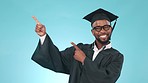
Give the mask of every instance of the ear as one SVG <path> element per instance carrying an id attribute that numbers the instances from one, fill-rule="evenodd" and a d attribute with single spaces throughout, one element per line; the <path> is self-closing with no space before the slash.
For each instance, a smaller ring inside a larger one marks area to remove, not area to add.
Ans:
<path id="1" fill-rule="evenodd" d="M 94 30 L 91 30 L 91 31 L 94 36 Z"/>

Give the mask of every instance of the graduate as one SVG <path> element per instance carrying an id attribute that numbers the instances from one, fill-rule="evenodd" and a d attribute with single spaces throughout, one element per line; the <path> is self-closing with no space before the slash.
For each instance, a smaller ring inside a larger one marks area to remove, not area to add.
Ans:
<path id="1" fill-rule="evenodd" d="M 33 60 L 37 63 L 43 67 L 59 73 L 69 74 L 69 83 L 115 83 L 119 77 L 121 73 L 123 61 L 124 60 L 123 55 L 122 53 L 115 49 L 111 46 L 111 35 L 116 24 L 116 23 L 118 16 L 117 16 L 113 14 L 112 13 L 100 8 L 100 9 L 97 10 L 87 15 L 82 19 L 84 19 L 90 22 L 92 28 L 91 30 L 92 34 L 95 38 L 95 40 L 90 44 L 86 44 L 80 43 L 76 45 L 74 42 L 71 42 L 72 46 L 65 49 L 66 50 L 60 51 L 56 46 L 52 41 L 52 40 L 48 34 L 46 33 L 46 29 L 44 25 L 39 22 L 35 17 L 33 17 L 34 19 L 37 23 L 35 30 L 38 35 L 39 35 L 40 39 L 40 40 L 36 49 L 32 57 L 32 61 Z M 113 26 L 110 24 L 114 21 L 115 21 Z"/>

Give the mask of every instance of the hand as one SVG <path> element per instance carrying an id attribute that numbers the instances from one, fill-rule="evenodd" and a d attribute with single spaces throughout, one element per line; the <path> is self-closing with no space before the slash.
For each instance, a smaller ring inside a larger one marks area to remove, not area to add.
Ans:
<path id="1" fill-rule="evenodd" d="M 86 57 L 85 53 L 74 43 L 72 42 L 70 43 L 74 46 L 75 50 L 74 57 L 77 61 L 80 61 L 83 65 L 84 63 L 84 61 Z"/>
<path id="2" fill-rule="evenodd" d="M 44 36 L 46 34 L 46 30 L 45 26 L 40 23 L 35 16 L 32 16 L 32 18 L 36 21 L 36 25 L 35 32 L 40 36 Z"/>

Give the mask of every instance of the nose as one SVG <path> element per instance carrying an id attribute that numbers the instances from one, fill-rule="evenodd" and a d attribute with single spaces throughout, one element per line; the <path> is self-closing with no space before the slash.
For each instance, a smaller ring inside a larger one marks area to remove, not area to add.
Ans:
<path id="1" fill-rule="evenodd" d="M 102 28 L 100 32 L 101 33 L 107 32 Z"/>

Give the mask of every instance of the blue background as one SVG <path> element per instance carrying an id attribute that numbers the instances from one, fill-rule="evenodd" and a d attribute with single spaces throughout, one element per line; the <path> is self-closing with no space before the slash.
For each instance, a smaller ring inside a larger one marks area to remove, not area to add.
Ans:
<path id="1" fill-rule="evenodd" d="M 82 42 L 85 43 L 91 43 L 95 40 L 93 36 L 92 37 L 90 23 L 81 18 L 91 12 L 101 7 L 114 13 L 115 14 L 120 15 L 115 29 L 112 36 L 112 46 L 119 50 L 120 52 L 124 54 L 124 58 L 125 58 L 121 76 L 116 83 L 148 83 L 147 74 L 148 76 L 148 44 L 147 46 L 148 39 L 147 35 L 148 26 L 148 8 L 147 10 L 148 0 L 70 0 L 11 0 L 1 0 L 0 3 L 0 83 L 68 83 L 68 75 L 53 72 L 53 71 L 44 68 L 40 66 L 31 60 L 31 57 L 38 43 L 39 39 L 37 35 L 34 30 L 36 24 L 32 17 L 34 14 L 39 20 L 39 21 L 47 27 L 47 32 L 51 37 L 53 41 L 58 47 L 60 50 L 64 50 L 67 47 L 71 46 L 70 42 L 72 41 L 76 43 Z"/>

